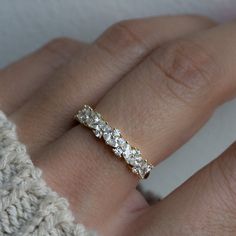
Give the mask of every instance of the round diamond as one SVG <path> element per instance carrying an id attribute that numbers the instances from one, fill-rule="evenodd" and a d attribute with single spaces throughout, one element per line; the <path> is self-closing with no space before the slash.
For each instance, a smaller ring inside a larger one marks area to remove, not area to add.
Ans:
<path id="1" fill-rule="evenodd" d="M 141 156 L 141 153 L 139 149 L 133 148 L 132 151 L 132 155 L 135 156 Z"/>
<path id="2" fill-rule="evenodd" d="M 142 158 L 141 153 L 139 149 L 133 148 L 131 151 L 130 164 L 133 166 L 140 166 L 141 164 Z"/>
<path id="3" fill-rule="evenodd" d="M 97 129 L 99 128 L 98 123 L 100 119 L 96 113 L 94 112 L 93 111 L 90 115 L 90 116 L 87 121 L 87 124 L 90 128 Z"/>
<path id="4" fill-rule="evenodd" d="M 111 138 L 111 133 L 109 132 L 105 132 L 104 134 L 103 132 L 103 137 L 106 142 L 108 142 Z"/>
<path id="5" fill-rule="evenodd" d="M 127 143 L 123 138 L 119 138 L 118 141 L 119 146 L 123 149 L 125 149 L 125 147 Z"/>
<path id="6" fill-rule="evenodd" d="M 116 144 L 116 141 L 113 136 L 113 131 L 111 127 L 107 125 L 105 126 L 107 127 L 104 127 L 103 137 L 106 143 L 111 146 L 114 147 L 118 146 L 118 144 Z"/>
<path id="7" fill-rule="evenodd" d="M 83 117 L 81 110 L 76 116 L 76 117 L 79 121 L 80 123 L 84 123 L 84 115 Z"/>
<path id="8" fill-rule="evenodd" d="M 122 149 L 119 147 L 115 148 L 114 147 L 113 151 L 115 154 L 116 155 L 119 157 L 122 157 L 122 153 L 123 153 Z"/>
<path id="9" fill-rule="evenodd" d="M 102 136 L 102 132 L 100 130 L 94 129 L 93 131 L 95 135 L 97 138 L 101 138 Z"/>
<path id="10" fill-rule="evenodd" d="M 104 139 L 108 145 L 112 146 L 113 147 L 118 147 L 118 144 L 119 136 L 116 135 L 119 135 L 119 131 L 116 129 L 113 130 L 109 127 L 107 127 L 104 132 L 103 135 Z"/>
<path id="11" fill-rule="evenodd" d="M 120 137 L 121 135 L 120 130 L 116 129 L 114 129 L 113 132 L 113 136 L 116 137 Z"/>
<path id="12" fill-rule="evenodd" d="M 133 166 L 139 167 L 141 165 L 142 157 L 140 156 L 132 156 L 130 159 L 130 164 Z"/>
<path id="13" fill-rule="evenodd" d="M 118 145 L 117 138 L 116 138 L 111 135 L 106 141 L 107 144 L 113 147 L 118 147 Z"/>
<path id="14" fill-rule="evenodd" d="M 127 162 L 128 163 L 129 163 L 132 153 L 131 147 L 127 142 L 123 149 L 123 154 L 124 158 Z"/>
<path id="15" fill-rule="evenodd" d="M 142 160 L 141 163 L 141 165 L 139 166 L 134 166 L 132 169 L 132 170 L 134 173 L 139 175 L 142 179 L 147 178 L 150 172 L 153 167 L 150 163 L 149 165 L 146 160 Z"/>
<path id="16" fill-rule="evenodd" d="M 92 110 L 90 107 L 85 105 L 83 109 L 82 110 L 78 112 L 77 117 L 81 123 L 85 124 L 90 117 Z"/>
<path id="17" fill-rule="evenodd" d="M 104 133 L 111 133 L 112 132 L 112 128 L 106 123 L 102 124 L 100 124 L 100 126 L 101 128 Z"/>
<path id="18" fill-rule="evenodd" d="M 106 142 L 107 144 L 113 147 L 117 147 L 118 145 L 116 138 L 111 138 L 107 141 Z"/>

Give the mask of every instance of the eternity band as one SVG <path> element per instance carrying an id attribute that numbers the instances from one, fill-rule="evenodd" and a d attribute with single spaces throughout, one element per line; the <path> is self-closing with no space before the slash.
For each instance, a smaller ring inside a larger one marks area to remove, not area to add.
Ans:
<path id="1" fill-rule="evenodd" d="M 112 147 L 114 154 L 119 158 L 125 161 L 130 169 L 137 175 L 142 179 L 146 179 L 148 177 L 153 166 L 152 164 L 148 163 L 148 161 L 142 158 L 140 150 L 132 146 L 123 138 L 119 129 L 113 128 L 107 123 L 99 113 L 95 111 L 88 105 L 84 105 L 82 109 L 75 115 L 75 119 L 85 126 L 91 129 L 97 138 L 103 138 L 106 144 Z"/>

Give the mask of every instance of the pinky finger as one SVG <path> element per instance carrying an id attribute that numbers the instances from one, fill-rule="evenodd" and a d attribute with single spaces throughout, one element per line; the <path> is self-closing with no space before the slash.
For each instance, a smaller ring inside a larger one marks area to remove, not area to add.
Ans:
<path id="1" fill-rule="evenodd" d="M 154 235 L 163 235 L 200 236 L 235 236 L 236 234 L 236 176 L 236 142 L 217 159 L 201 170 L 175 191 L 162 201 L 151 207 L 134 222 L 134 227 L 130 226 L 128 227 L 133 230 L 127 234 L 128 236 L 139 235 L 151 236 Z"/>

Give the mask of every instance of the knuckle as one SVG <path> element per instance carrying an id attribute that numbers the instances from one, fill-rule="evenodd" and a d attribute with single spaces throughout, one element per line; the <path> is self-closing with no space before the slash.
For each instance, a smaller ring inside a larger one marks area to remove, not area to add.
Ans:
<path id="1" fill-rule="evenodd" d="M 97 44 L 100 48 L 104 49 L 110 53 L 113 54 L 121 50 L 126 50 L 129 48 L 133 47 L 137 48 L 138 46 L 139 51 L 143 51 L 146 50 L 146 46 L 143 39 L 136 32 L 134 25 L 134 20 L 124 20 L 117 23 L 116 23 L 106 30 L 102 36 L 97 40 Z"/>
<path id="2" fill-rule="evenodd" d="M 159 70 L 164 74 L 164 82 L 166 86 L 172 94 L 188 103 L 193 101 L 193 99 L 206 99 L 210 89 L 213 88 L 214 80 L 217 73 L 218 68 L 215 63 L 211 56 L 211 53 L 206 50 L 191 40 L 180 40 L 176 42 L 162 47 L 151 55 L 151 59 Z"/>
<path id="3" fill-rule="evenodd" d="M 54 57 L 56 61 L 67 62 L 71 56 L 73 54 L 78 50 L 80 43 L 77 41 L 69 38 L 61 37 L 63 38 L 58 38 L 54 39 L 45 45 L 42 49 L 43 53 L 47 53 Z"/>

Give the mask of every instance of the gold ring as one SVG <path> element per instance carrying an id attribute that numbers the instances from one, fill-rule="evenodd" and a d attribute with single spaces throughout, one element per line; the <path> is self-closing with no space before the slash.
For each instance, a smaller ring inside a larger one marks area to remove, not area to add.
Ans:
<path id="1" fill-rule="evenodd" d="M 85 126 L 91 129 L 97 138 L 103 138 L 106 144 L 112 147 L 114 154 L 119 158 L 123 159 L 134 173 L 142 179 L 146 179 L 148 177 L 153 166 L 152 164 L 148 163 L 148 161 L 142 158 L 142 155 L 139 149 L 133 147 L 123 138 L 119 129 L 113 128 L 107 123 L 99 113 L 95 111 L 88 105 L 84 105 L 82 109 L 75 115 L 75 119 Z"/>

